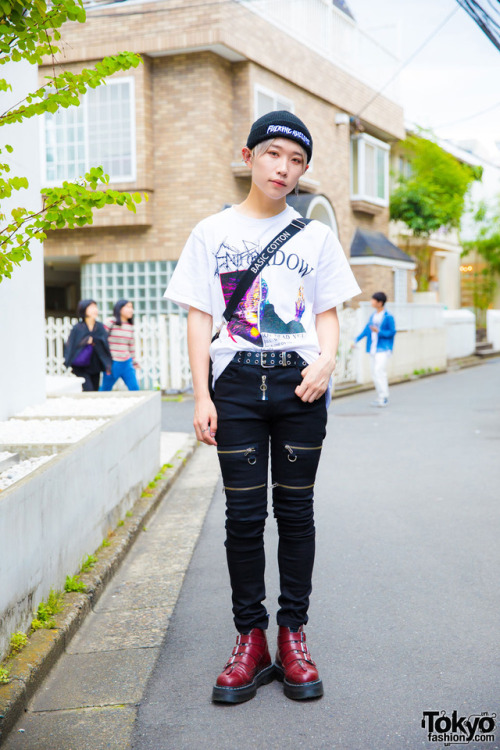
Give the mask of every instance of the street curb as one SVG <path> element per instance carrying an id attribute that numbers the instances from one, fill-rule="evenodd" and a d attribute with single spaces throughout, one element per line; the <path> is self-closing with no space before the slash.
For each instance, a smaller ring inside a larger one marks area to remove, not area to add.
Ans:
<path id="1" fill-rule="evenodd" d="M 467 368 L 479 366 L 487 363 L 495 357 L 479 357 L 471 354 L 471 356 L 454 360 L 449 360 L 446 368 L 441 369 L 427 373 L 423 373 L 419 375 L 410 375 L 406 377 L 397 377 L 389 379 L 389 385 L 393 386 L 405 383 L 414 382 L 419 379 L 441 375 Z M 352 386 L 342 387 L 334 391 L 332 395 L 333 399 L 352 395 L 358 393 L 366 392 L 374 389 L 373 383 L 366 383 Z"/>
<path id="2" fill-rule="evenodd" d="M 125 519 L 123 523 L 109 534 L 109 547 L 101 547 L 94 553 L 98 562 L 87 572 L 79 576 L 86 587 L 85 593 L 65 593 L 63 610 L 55 616 L 56 628 L 38 630 L 31 634 L 27 644 L 20 653 L 9 661 L 10 683 L 0 685 L 0 746 L 21 715 L 32 697 L 65 650 L 102 594 L 140 533 L 178 477 L 188 460 L 194 453 L 197 446 L 196 437 L 189 435 L 171 460 L 172 465 L 147 496 L 138 499 L 131 510 L 132 516 Z"/>

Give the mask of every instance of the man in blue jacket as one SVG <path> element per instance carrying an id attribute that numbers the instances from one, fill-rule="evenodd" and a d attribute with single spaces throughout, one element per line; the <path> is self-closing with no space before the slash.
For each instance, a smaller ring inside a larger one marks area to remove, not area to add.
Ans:
<path id="1" fill-rule="evenodd" d="M 396 331 L 394 318 L 385 308 L 387 297 L 384 292 L 377 292 L 372 295 L 371 303 L 374 310 L 367 324 L 355 340 L 354 344 L 366 337 L 366 350 L 370 355 L 371 372 L 377 394 L 377 400 L 371 404 L 377 407 L 384 407 L 388 406 L 389 392 L 387 370 L 388 359 L 392 353 Z"/>

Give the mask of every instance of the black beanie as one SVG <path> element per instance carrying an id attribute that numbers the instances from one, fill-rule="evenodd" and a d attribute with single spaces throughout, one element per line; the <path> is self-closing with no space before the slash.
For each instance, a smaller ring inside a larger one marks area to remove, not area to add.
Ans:
<path id="1" fill-rule="evenodd" d="M 282 137 L 295 141 L 304 149 L 307 155 L 308 164 L 312 155 L 312 138 L 310 132 L 302 121 L 292 113 L 285 110 L 280 110 L 267 113 L 255 121 L 252 126 L 246 144 L 249 149 L 253 149 L 257 144 L 269 139 Z"/>

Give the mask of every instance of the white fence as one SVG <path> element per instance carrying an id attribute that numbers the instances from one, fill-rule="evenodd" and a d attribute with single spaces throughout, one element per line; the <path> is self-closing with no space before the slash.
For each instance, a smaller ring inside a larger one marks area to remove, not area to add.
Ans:
<path id="1" fill-rule="evenodd" d="M 134 322 L 137 358 L 141 366 L 138 376 L 140 387 L 146 389 L 159 389 L 169 391 L 183 391 L 192 386 L 187 347 L 187 318 L 183 315 L 160 316 L 136 318 Z M 64 366 L 64 343 L 77 319 L 68 317 L 62 318 L 49 317 L 46 321 L 45 329 L 46 343 L 46 374 L 50 376 L 71 375 L 71 371 Z M 358 324 L 356 311 L 351 309 L 339 310 L 341 336 L 335 378 L 337 384 L 353 381 L 357 378 L 353 354 L 350 349 L 350 345 L 356 333 Z"/>
<path id="2" fill-rule="evenodd" d="M 136 355 L 141 367 L 138 377 L 140 387 L 147 390 L 156 389 L 182 391 L 190 387 L 191 381 L 187 349 L 187 317 L 179 315 L 136 318 L 134 322 L 136 350 Z M 72 374 L 64 365 L 64 343 L 77 319 L 48 317 L 45 327 L 46 345 L 46 374 L 53 376 Z"/>
<path id="3" fill-rule="evenodd" d="M 340 327 L 340 339 L 334 378 L 335 384 L 340 385 L 344 383 L 354 383 L 356 380 L 356 363 L 355 352 L 351 348 L 352 341 L 357 334 L 359 325 L 358 320 L 358 314 L 356 309 L 346 308 L 338 311 Z"/>

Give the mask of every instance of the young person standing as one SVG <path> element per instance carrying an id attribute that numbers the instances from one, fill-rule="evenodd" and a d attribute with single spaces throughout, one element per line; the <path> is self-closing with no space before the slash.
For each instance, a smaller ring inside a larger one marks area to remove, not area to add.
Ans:
<path id="1" fill-rule="evenodd" d="M 98 307 L 95 301 L 90 299 L 86 299 L 79 302 L 77 308 L 77 315 L 80 321 L 74 325 L 64 348 L 64 362 L 66 367 L 71 368 L 75 375 L 83 378 L 82 391 L 95 391 L 99 390 L 100 372 L 111 373 L 112 363 L 111 354 L 109 348 L 107 334 L 103 324 L 97 320 L 99 313 Z"/>
<path id="2" fill-rule="evenodd" d="M 113 361 L 111 373 L 103 376 L 101 391 L 111 391 L 116 381 L 121 377 L 129 390 L 134 391 L 139 390 L 136 374 L 136 370 L 139 366 L 135 357 L 134 320 L 134 308 L 132 302 L 125 299 L 121 299 L 114 305 L 113 316 L 104 323 L 108 336 L 108 341 Z"/>
<path id="3" fill-rule="evenodd" d="M 371 303 L 374 310 L 366 326 L 354 341 L 353 346 L 366 336 L 366 350 L 370 355 L 371 372 L 377 395 L 376 401 L 372 402 L 372 406 L 381 407 L 389 406 L 389 391 L 387 371 L 388 360 L 392 353 L 396 331 L 394 318 L 385 308 L 387 297 L 384 292 L 377 292 L 372 295 Z"/>
<path id="4" fill-rule="evenodd" d="M 198 223 L 188 240 L 165 295 L 188 310 L 188 343 L 195 399 L 194 425 L 198 440 L 217 447 L 226 497 L 226 552 L 231 586 L 234 621 L 238 633 L 235 648 L 213 687 L 213 701 L 236 704 L 254 697 L 258 687 L 276 677 L 284 683 L 285 696 L 298 700 L 322 696 L 324 688 L 307 646 L 305 633 L 315 550 L 313 490 L 327 419 L 327 409 L 339 337 L 336 306 L 360 292 L 341 246 L 328 227 L 316 221 L 304 226 L 300 216 L 285 200 L 307 169 L 312 153 L 312 136 L 302 120 L 287 111 L 274 111 L 254 121 L 242 156 L 251 174 L 251 190 L 244 201 Z M 277 656 L 273 666 L 267 643 L 268 614 L 263 602 L 265 598 L 263 533 L 267 512 L 268 453 L 271 458 L 273 508 L 279 535 L 278 557 L 280 584 L 277 618 L 279 628 Z M 227 323 L 222 319 L 226 307 L 247 268 L 256 276 Z M 210 358 L 213 363 L 213 399 L 208 384 Z M 221 334 L 211 342 L 214 323 Z"/>

